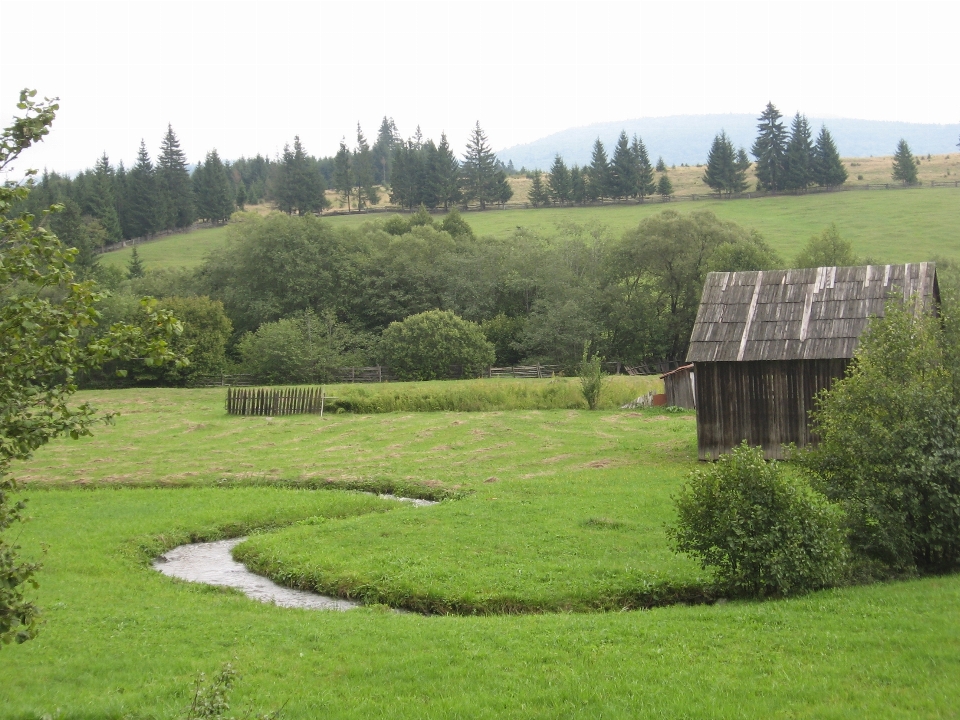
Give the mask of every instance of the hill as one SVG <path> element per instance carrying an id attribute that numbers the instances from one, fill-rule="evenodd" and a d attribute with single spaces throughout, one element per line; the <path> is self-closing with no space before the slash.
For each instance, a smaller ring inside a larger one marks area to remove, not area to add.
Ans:
<path id="1" fill-rule="evenodd" d="M 689 115 L 634 119 L 595 124 L 561 131 L 532 142 L 498 150 L 497 155 L 505 162 L 512 161 L 515 167 L 547 170 L 558 152 L 568 164 L 588 165 L 594 141 L 599 137 L 610 154 L 622 129 L 631 137 L 635 132 L 643 139 L 653 163 L 661 156 L 668 165 L 704 163 L 714 136 L 724 128 L 735 145 L 749 150 L 756 137 L 757 117 L 749 114 L 727 114 L 723 115 Z M 905 138 L 915 154 L 936 154 L 949 153 L 956 149 L 960 124 L 943 125 L 849 119 L 845 118 L 826 119 L 809 117 L 811 126 L 816 134 L 823 123 L 827 126 L 844 156 L 867 157 L 892 154 L 900 138 Z M 789 126 L 789 118 L 784 118 L 785 125 Z"/>

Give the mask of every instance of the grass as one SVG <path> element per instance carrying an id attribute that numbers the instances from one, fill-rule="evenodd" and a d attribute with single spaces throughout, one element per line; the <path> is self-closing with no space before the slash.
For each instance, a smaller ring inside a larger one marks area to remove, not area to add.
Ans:
<path id="1" fill-rule="evenodd" d="M 616 237 L 626 230 L 633 228 L 644 218 L 670 207 L 682 213 L 708 209 L 722 218 L 758 230 L 786 261 L 790 261 L 810 236 L 817 234 L 831 223 L 836 223 L 843 237 L 852 241 L 856 254 L 881 262 L 916 262 L 938 257 L 960 260 L 960 240 L 955 231 L 955 221 L 960 213 L 960 190 L 953 188 L 921 188 L 905 190 L 850 191 L 838 193 L 737 200 L 709 200 L 663 204 L 620 204 L 598 207 L 495 210 L 467 213 L 466 218 L 478 236 L 508 237 L 520 226 L 550 235 L 562 224 L 603 225 Z M 183 265 L 196 266 L 207 251 L 224 242 L 226 227 L 199 231 L 139 246 L 138 250 L 148 269 Z M 103 255 L 103 262 L 125 267 L 132 249 L 128 248 Z M 331 216 L 327 222 L 341 224 L 363 223 L 384 215 Z"/>
<path id="2" fill-rule="evenodd" d="M 222 390 L 84 393 L 80 396 L 126 412 L 91 440 L 54 442 L 17 470 L 29 476 L 30 521 L 19 536 L 28 556 L 48 545 L 38 598 L 48 621 L 38 640 L 0 649 L 0 718 L 169 718 L 183 713 L 197 671 L 213 672 L 228 660 L 241 672 L 233 710 L 284 708 L 283 717 L 594 718 L 949 717 L 960 702 L 959 576 L 823 592 L 790 601 L 665 607 L 648 611 L 470 616 L 394 614 L 377 605 L 342 614 L 292 610 L 256 603 L 236 593 L 174 581 L 147 567 L 148 557 L 182 540 L 254 533 L 247 549 L 275 553 L 287 569 L 319 575 L 321 570 L 386 594 L 408 585 L 430 596 L 549 599 L 552 608 L 586 609 L 576 603 L 648 582 L 654 574 L 683 582 L 697 573 L 684 559 L 666 555 L 660 524 L 670 516 L 668 496 L 695 462 L 694 425 L 691 414 L 565 410 L 459 413 L 404 413 L 265 420 L 226 417 L 220 407 Z M 344 475 L 404 478 L 462 489 L 461 499 L 418 509 L 354 493 L 271 487 L 219 487 L 219 471 L 203 471 L 212 453 L 223 463 L 250 462 L 252 474 L 297 476 L 329 454 Z M 191 488 L 164 488 L 164 471 L 196 469 Z M 90 484 L 143 483 L 142 487 L 65 488 L 79 467 Z M 145 461 L 156 465 L 157 476 L 143 475 Z"/>

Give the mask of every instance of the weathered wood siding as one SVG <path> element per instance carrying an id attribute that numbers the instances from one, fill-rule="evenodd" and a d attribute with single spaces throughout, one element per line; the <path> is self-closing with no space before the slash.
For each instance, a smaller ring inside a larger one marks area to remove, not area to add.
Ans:
<path id="1" fill-rule="evenodd" d="M 688 409 L 695 409 L 695 384 L 693 367 L 679 369 L 663 376 L 667 405 Z"/>
<path id="2" fill-rule="evenodd" d="M 849 361 L 843 358 L 832 359 L 728 362 L 695 362 L 698 451 L 700 460 L 714 460 L 745 440 L 752 446 L 762 446 L 767 459 L 783 459 L 782 445 L 793 442 L 800 448 L 817 441 L 810 428 L 809 412 L 814 408 L 814 397 L 820 390 L 830 387 L 835 379 L 842 377 Z"/>

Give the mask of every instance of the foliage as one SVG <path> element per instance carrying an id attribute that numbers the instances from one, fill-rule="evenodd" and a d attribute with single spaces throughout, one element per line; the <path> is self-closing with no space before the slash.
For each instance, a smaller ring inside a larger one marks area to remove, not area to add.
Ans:
<path id="1" fill-rule="evenodd" d="M 785 172 L 787 136 L 781 121 L 782 115 L 772 103 L 769 102 L 758 120 L 758 136 L 751 150 L 756 160 L 757 190 L 781 191 L 785 186 Z"/>
<path id="2" fill-rule="evenodd" d="M 542 207 L 550 204 L 550 195 L 548 190 L 543 181 L 543 173 L 539 170 L 534 170 L 532 177 L 532 184 L 528 194 L 528 201 L 536 208 Z"/>
<path id="3" fill-rule="evenodd" d="M 839 152 L 826 126 L 822 126 L 814 148 L 813 165 L 812 169 L 814 182 L 821 187 L 833 187 L 841 185 L 847 180 L 848 174 L 841 160 Z"/>
<path id="4" fill-rule="evenodd" d="M 381 341 L 381 352 L 392 373 L 402 380 L 422 380 L 441 379 L 447 377 L 452 365 L 462 366 L 464 377 L 475 376 L 484 368 L 493 364 L 495 357 L 494 346 L 486 340 L 479 325 L 462 319 L 448 311 L 432 310 L 408 317 L 403 322 L 392 322 L 383 333 Z"/>
<path id="5" fill-rule="evenodd" d="M 462 177 L 462 189 L 464 200 L 468 202 L 474 201 L 478 202 L 481 210 L 485 209 L 487 204 L 498 200 L 497 174 L 496 167 L 497 159 L 489 144 L 488 140 L 478 121 L 468 140 L 461 167 Z"/>
<path id="6" fill-rule="evenodd" d="M 193 190 L 196 201 L 196 212 L 199 217 L 215 224 L 221 224 L 227 221 L 235 209 L 235 193 L 232 188 L 225 167 L 216 150 L 216 148 L 207 153 L 204 164 L 199 162 L 192 177 Z"/>
<path id="7" fill-rule="evenodd" d="M 161 143 L 161 149 L 157 162 L 157 178 L 159 190 L 159 209 L 161 217 L 161 227 L 167 229 L 188 227 L 194 222 L 195 214 L 190 176 L 187 167 L 187 159 L 180 147 L 179 141 L 170 124 Z"/>
<path id="8" fill-rule="evenodd" d="M 224 663 L 220 670 L 210 683 L 207 683 L 205 673 L 200 672 L 195 680 L 192 700 L 189 708 L 183 720 L 238 720 L 235 716 L 226 716 L 230 709 L 229 696 L 239 678 L 231 663 Z M 259 714 L 255 716 L 248 713 L 242 717 L 258 720 L 269 720 L 279 717 L 279 711 L 267 714 Z"/>
<path id="9" fill-rule="evenodd" d="M 548 190 L 551 200 L 555 203 L 562 206 L 568 204 L 571 200 L 571 179 L 569 171 L 561 156 L 558 153 L 555 157 L 547 180 Z"/>
<path id="10" fill-rule="evenodd" d="M 673 186 L 667 174 L 665 172 L 660 175 L 657 185 L 657 193 L 664 199 L 668 199 L 673 193 Z"/>
<path id="11" fill-rule="evenodd" d="M 485 337 L 494 346 L 496 357 L 495 361 L 498 366 L 511 366 L 519 363 L 521 359 L 518 346 L 522 338 L 526 318 L 520 317 L 510 317 L 500 313 L 494 317 L 484 320 L 480 324 Z"/>
<path id="12" fill-rule="evenodd" d="M 857 259 L 853 252 L 852 244 L 840 236 L 838 228 L 835 224 L 831 225 L 823 230 L 820 235 L 811 237 L 801 250 L 794 262 L 794 266 L 798 268 L 833 267 L 852 266 L 857 264 Z"/>
<path id="13" fill-rule="evenodd" d="M 677 551 L 698 557 L 704 568 L 714 568 L 718 584 L 730 594 L 755 597 L 793 595 L 837 584 L 843 579 L 846 563 L 845 537 L 841 527 L 842 512 L 802 479 L 788 476 L 779 463 L 765 462 L 762 449 L 748 447 L 745 442 L 707 468 L 693 471 L 676 496 L 677 522 L 667 531 Z"/>
<path id="14" fill-rule="evenodd" d="M 131 254 L 127 269 L 127 278 L 133 280 L 143 278 L 145 275 L 145 267 L 139 256 L 138 249 L 134 247 Z"/>
<path id="15" fill-rule="evenodd" d="M 792 122 L 790 136 L 787 143 L 784 161 L 784 178 L 783 185 L 784 189 L 798 191 L 806 190 L 808 186 L 814 182 L 814 168 L 815 156 L 810 129 L 806 117 L 798 112 Z"/>
<path id="16" fill-rule="evenodd" d="M 315 160 L 307 154 L 298 136 L 294 136 L 293 149 L 285 145 L 280 163 L 272 179 L 271 195 L 280 210 L 289 214 L 296 212 L 299 216 L 321 211 L 330 204 L 324 193 L 325 189 L 323 177 Z"/>
<path id="17" fill-rule="evenodd" d="M 11 214 L 12 205 L 23 200 L 29 192 L 30 183 L 18 186 L 10 184 L 0 187 L 0 381 L 0 533 L 22 517 L 23 503 L 12 501 L 15 483 L 9 475 L 13 460 L 26 460 L 35 450 L 56 437 L 90 435 L 90 427 L 99 420 L 89 404 L 69 406 L 79 371 L 100 366 L 111 358 L 140 354 L 151 365 L 175 359 L 166 339 L 180 331 L 180 325 L 171 315 L 156 310 L 155 302 L 144 300 L 148 328 L 114 325 L 107 333 L 92 339 L 84 331 L 97 325 L 96 303 L 105 296 L 92 281 L 76 282 L 70 265 L 77 251 L 67 248 L 31 214 Z M 23 598 L 24 584 L 32 584 L 38 566 L 18 560 L 17 546 L 0 535 L 0 643 L 25 642 L 37 632 L 38 610 Z M 22 152 L 47 134 L 59 105 L 49 99 L 35 103 L 35 91 L 23 90 L 17 107 L 26 113 L 0 134 L 0 172 L 9 167 Z"/>
<path id="18" fill-rule="evenodd" d="M 898 144 L 892 163 L 892 179 L 908 184 L 917 184 L 917 166 L 918 164 L 905 140 L 901 139 Z"/>
<path id="19" fill-rule="evenodd" d="M 589 409 L 594 410 L 598 409 L 601 396 L 609 378 L 603 370 L 603 359 L 595 353 L 591 356 L 589 352 L 589 343 L 584 343 L 582 358 L 578 370 L 581 391 Z"/>
<path id="20" fill-rule="evenodd" d="M 708 154 L 708 159 L 705 173 L 702 179 L 705 184 L 720 193 L 730 194 L 743 192 L 747 188 L 746 173 L 750 165 L 743 150 L 738 153 L 724 130 L 714 138 L 713 144 Z"/>
<path id="21" fill-rule="evenodd" d="M 960 347 L 957 341 L 957 319 L 951 314 L 943 320 L 917 311 L 916 298 L 902 305 L 894 300 L 887 304 L 884 318 L 873 320 L 863 336 L 847 375 L 822 396 L 813 417 L 820 444 L 803 457 L 803 463 L 815 473 L 829 496 L 844 506 L 853 549 L 861 560 L 878 565 L 878 572 L 945 572 L 960 567 Z"/>

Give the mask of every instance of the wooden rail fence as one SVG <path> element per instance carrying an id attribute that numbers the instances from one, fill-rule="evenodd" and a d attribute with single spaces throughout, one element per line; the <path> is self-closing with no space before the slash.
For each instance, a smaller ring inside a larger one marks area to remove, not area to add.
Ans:
<path id="1" fill-rule="evenodd" d="M 276 416 L 319 413 L 322 418 L 326 401 L 338 398 L 326 395 L 322 387 L 290 388 L 237 388 L 229 387 L 227 391 L 226 408 L 228 414 L 248 416 Z"/>

